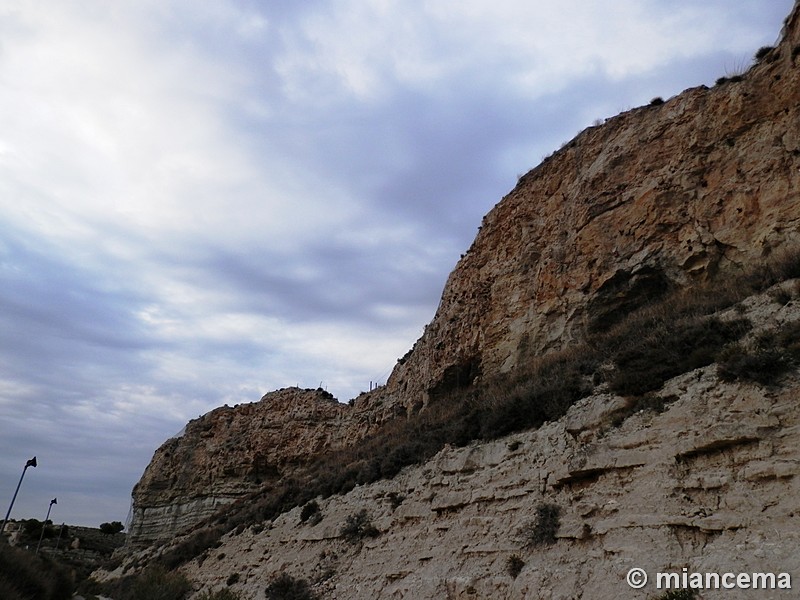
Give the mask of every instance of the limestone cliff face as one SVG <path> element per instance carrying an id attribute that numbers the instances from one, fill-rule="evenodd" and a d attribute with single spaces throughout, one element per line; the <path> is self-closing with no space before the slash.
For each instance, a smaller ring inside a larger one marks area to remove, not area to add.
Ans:
<path id="1" fill-rule="evenodd" d="M 304 390 L 290 388 L 266 394 L 260 402 L 220 408 L 188 423 L 183 434 L 167 441 L 158 449 L 142 477 L 133 490 L 134 515 L 129 534 L 135 545 L 168 538 L 212 513 L 221 506 L 276 480 L 288 469 L 325 449 L 332 449 L 351 442 L 344 434 L 343 424 L 349 407 L 341 404 L 321 390 Z"/>
<path id="2" fill-rule="evenodd" d="M 566 416 L 539 429 L 464 448 L 446 448 L 426 464 L 404 470 L 395 479 L 362 486 L 344 495 L 319 500 L 319 520 L 302 521 L 299 507 L 275 519 L 225 536 L 220 546 L 182 568 L 199 592 L 227 588 L 233 574 L 239 575 L 230 587 L 247 599 L 263 598 L 265 585 L 282 572 L 310 582 L 317 597 L 342 600 L 412 598 L 416 599 L 491 600 L 503 599 L 604 600 L 659 598 L 667 591 L 656 587 L 656 573 L 773 573 L 793 589 L 703 590 L 699 598 L 794 598 L 800 575 L 800 531 L 796 525 L 800 507 L 800 378 L 795 370 L 774 386 L 721 382 L 714 364 L 671 379 L 656 395 L 664 401 L 665 410 L 642 410 L 619 422 L 627 401 L 602 389 L 572 407 Z M 764 331 L 800 322 L 800 300 L 781 305 L 764 293 L 718 315 L 723 320 L 746 317 L 756 324 L 751 339 Z M 559 526 L 552 544 L 532 545 L 530 531 L 542 504 L 559 507 Z M 363 511 L 380 535 L 350 542 L 342 532 L 347 519 Z M 632 568 L 645 569 L 651 580 L 642 590 L 631 589 L 624 578 Z M 509 558 L 517 556 L 519 574 L 510 573 Z"/>
<path id="3" fill-rule="evenodd" d="M 770 253 L 788 242 L 798 242 L 800 215 L 800 29 L 796 8 L 787 22 L 782 43 L 745 74 L 743 80 L 690 89 L 662 104 L 634 109 L 589 128 L 529 173 L 484 219 L 474 243 L 448 279 L 437 313 L 412 351 L 393 373 L 387 387 L 410 408 L 425 405 L 440 390 L 465 385 L 483 373 L 511 370 L 531 356 L 569 344 L 588 328 L 608 326 L 618 314 L 673 285 L 684 285 Z"/>
<path id="4" fill-rule="evenodd" d="M 258 403 L 218 409 L 188 425 L 184 436 L 164 443 L 134 490 L 134 515 L 130 539 L 141 544 L 169 536 L 210 514 L 219 504 L 229 502 L 273 480 L 317 454 L 359 441 L 382 422 L 420 410 L 447 390 L 468 386 L 477 379 L 513 370 L 536 355 L 571 344 L 589 331 L 608 327 L 620 315 L 668 289 L 719 276 L 800 240 L 800 11 L 798 3 L 787 21 L 780 45 L 765 56 L 738 81 L 690 89 L 664 103 L 631 110 L 586 130 L 528 174 L 484 219 L 476 239 L 448 279 L 436 315 L 412 350 L 399 361 L 386 386 L 356 399 L 353 406 L 344 406 L 311 391 L 285 390 L 267 395 Z M 559 453 L 567 447 L 559 441 L 551 450 Z"/>

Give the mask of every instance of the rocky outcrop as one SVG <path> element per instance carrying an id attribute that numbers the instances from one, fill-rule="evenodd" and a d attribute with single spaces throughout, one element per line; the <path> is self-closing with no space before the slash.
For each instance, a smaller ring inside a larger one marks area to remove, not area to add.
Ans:
<path id="1" fill-rule="evenodd" d="M 349 406 L 341 404 L 323 390 L 305 390 L 289 388 L 267 394 L 259 402 L 219 408 L 188 423 L 182 434 L 165 442 L 157 451 L 142 477 L 133 490 L 133 518 L 129 531 L 131 544 L 140 545 L 170 537 L 213 513 L 222 506 L 279 479 L 288 470 L 326 449 L 334 449 L 353 442 L 345 433 L 357 427 L 358 421 L 347 417 Z"/>
<path id="2" fill-rule="evenodd" d="M 476 239 L 448 279 L 436 315 L 410 352 L 399 360 L 385 387 L 359 397 L 345 407 L 312 391 L 286 390 L 267 395 L 261 402 L 217 410 L 189 424 L 183 437 L 166 442 L 157 452 L 134 492 L 134 518 L 129 531 L 135 544 L 170 536 L 213 512 L 220 505 L 235 500 L 325 452 L 359 441 L 386 421 L 420 411 L 439 397 L 497 373 L 513 372 L 538 355 L 567 346 L 590 332 L 608 328 L 619 316 L 674 287 L 725 276 L 800 240 L 800 12 L 797 3 L 786 24 L 780 45 L 764 55 L 745 75 L 709 88 L 692 88 L 673 98 L 623 113 L 585 131 L 518 181 L 518 185 L 484 219 Z M 578 470 L 548 471 L 547 485 L 563 490 L 606 475 L 598 465 Z M 709 440 L 705 446 L 677 451 L 683 461 L 711 453 L 724 442 Z M 559 442 L 547 451 L 559 453 L 567 446 Z M 760 437 L 751 437 L 747 447 L 759 444 Z"/>
<path id="3" fill-rule="evenodd" d="M 533 598 L 613 600 L 619 598 L 661 598 L 656 573 L 773 573 L 796 588 L 800 564 L 800 533 L 796 526 L 800 479 L 800 378 L 795 371 L 773 386 L 722 382 L 711 366 L 673 378 L 658 393 L 664 410 L 645 409 L 631 414 L 627 400 L 602 390 L 574 406 L 564 418 L 536 430 L 465 448 L 446 448 L 426 464 L 405 470 L 392 480 L 359 487 L 345 495 L 319 500 L 318 518 L 302 521 L 299 507 L 268 523 L 260 523 L 223 537 L 222 545 L 182 568 L 199 590 L 231 588 L 247 598 L 263 598 L 264 586 L 281 572 L 310 582 L 319 598 L 356 600 L 378 598 L 446 598 L 468 600 Z M 746 317 L 758 325 L 750 337 L 800 320 L 798 299 L 782 306 L 766 293 L 720 315 L 723 320 Z M 540 506 L 558 507 L 558 526 L 551 543 L 535 544 L 537 512 Z M 785 598 L 793 592 L 779 589 L 741 590 L 703 590 L 702 598 Z M 353 540 L 345 536 L 344 525 L 362 510 L 380 535 Z M 642 591 L 629 588 L 625 577 L 632 568 L 643 568 L 652 580 Z M 513 557 L 520 572 L 511 571 Z"/>

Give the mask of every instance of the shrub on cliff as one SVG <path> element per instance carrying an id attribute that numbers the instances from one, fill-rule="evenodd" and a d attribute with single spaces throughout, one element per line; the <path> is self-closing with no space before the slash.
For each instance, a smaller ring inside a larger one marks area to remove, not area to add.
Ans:
<path id="1" fill-rule="evenodd" d="M 298 579 L 293 577 L 287 573 L 281 573 L 266 587 L 265 592 L 266 600 L 316 600 L 316 596 L 312 591 L 307 581 L 303 579 Z"/>
<path id="2" fill-rule="evenodd" d="M 368 537 L 376 537 L 381 533 L 372 524 L 366 510 L 362 510 L 357 513 L 348 516 L 345 523 L 340 530 L 340 534 L 349 542 L 354 543 Z"/>
<path id="3" fill-rule="evenodd" d="M 673 320 L 666 314 L 664 319 L 630 336 L 626 345 L 613 356 L 616 371 L 610 382 L 610 389 L 619 395 L 641 395 L 658 389 L 669 379 L 680 374 L 713 363 L 724 346 L 738 339 L 749 329 L 750 325 L 747 320 L 723 321 L 713 317 L 686 317 Z"/>
<path id="4" fill-rule="evenodd" d="M 206 550 L 219 545 L 221 536 L 226 532 L 225 528 L 220 526 L 202 528 L 196 531 L 180 542 L 174 547 L 161 556 L 158 561 L 164 568 L 171 570 L 199 555 Z"/>
<path id="5" fill-rule="evenodd" d="M 191 585 L 183 575 L 173 572 L 169 572 L 157 567 L 150 567 L 137 578 L 132 588 L 131 596 L 121 600 L 183 600 L 191 590 Z"/>
<path id="6" fill-rule="evenodd" d="M 524 567 L 526 562 L 522 559 L 519 555 L 515 554 L 508 557 L 505 565 L 506 571 L 512 578 L 516 578 L 520 573 Z"/>
<path id="7" fill-rule="evenodd" d="M 720 354 L 717 365 L 717 375 L 724 381 L 741 381 L 758 383 L 762 385 L 770 385 L 776 383 L 780 376 L 800 363 L 800 322 L 794 322 L 783 326 L 780 330 L 773 330 L 764 332 L 748 345 L 740 344 L 729 345 Z"/>
<path id="8" fill-rule="evenodd" d="M 522 532 L 527 545 L 534 546 L 551 545 L 556 542 L 558 529 L 560 528 L 560 518 L 561 510 L 559 506 L 551 504 L 539 504 L 536 509 L 536 516 L 534 520 L 525 525 Z"/>
<path id="9" fill-rule="evenodd" d="M 301 510 L 300 521 L 304 523 L 310 520 L 312 525 L 318 523 L 322 516 L 320 512 L 319 504 L 314 500 L 313 500 L 306 503 Z"/>

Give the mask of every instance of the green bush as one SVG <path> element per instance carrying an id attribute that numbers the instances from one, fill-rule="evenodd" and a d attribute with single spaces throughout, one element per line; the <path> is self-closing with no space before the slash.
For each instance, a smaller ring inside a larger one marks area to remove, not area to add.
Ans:
<path id="1" fill-rule="evenodd" d="M 265 590 L 265 594 L 266 600 L 316 600 L 316 597 L 311 590 L 307 581 L 303 579 L 297 579 L 286 573 L 282 573 L 271 582 Z"/>

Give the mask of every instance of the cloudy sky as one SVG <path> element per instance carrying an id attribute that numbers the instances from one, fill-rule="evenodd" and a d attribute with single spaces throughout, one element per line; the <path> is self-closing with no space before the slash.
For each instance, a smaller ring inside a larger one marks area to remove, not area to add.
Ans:
<path id="1" fill-rule="evenodd" d="M 89 525 L 127 518 L 132 488 L 158 446 L 189 420 L 220 405 L 256 401 L 267 391 L 287 386 L 324 387 L 344 401 L 386 377 L 434 314 L 445 278 L 472 240 L 482 217 L 540 159 L 595 121 L 747 68 L 757 47 L 774 44 L 792 0 L 310 0 L 299 2 L 240 0 L 36 0 L 4 3 L 0 10 L 0 505 L 4 515 L 26 460 L 36 454 L 40 467 L 28 470 L 11 518 L 43 518 L 54 496 L 53 521 Z"/>

